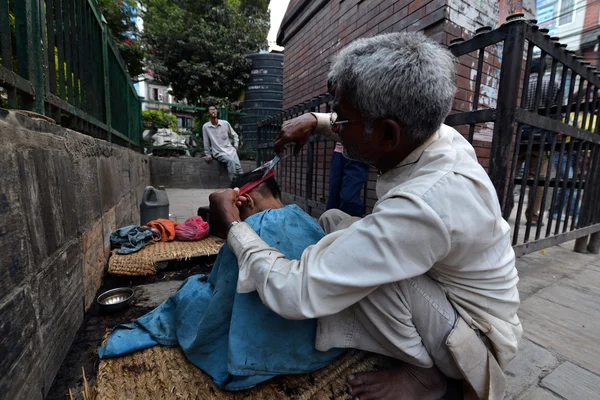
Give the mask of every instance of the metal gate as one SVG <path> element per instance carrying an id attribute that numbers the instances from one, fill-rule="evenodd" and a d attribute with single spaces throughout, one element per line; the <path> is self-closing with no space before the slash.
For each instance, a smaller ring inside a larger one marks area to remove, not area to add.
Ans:
<path id="1" fill-rule="evenodd" d="M 509 20 L 497 30 L 481 29 L 470 41 L 455 40 L 450 49 L 459 61 L 459 88 L 453 113 L 447 117 L 445 123 L 458 129 L 471 143 L 481 141 L 486 131 L 490 133 L 489 165 L 487 169 L 498 195 L 504 216 L 511 225 L 515 252 L 520 255 L 576 239 L 578 251 L 586 251 L 589 235 L 593 233 L 590 247 L 596 252 L 600 243 L 600 205 L 598 201 L 600 160 L 599 109 L 600 73 L 569 51 L 546 31 L 521 18 Z M 284 200 L 297 203 L 313 214 L 324 212 L 327 193 L 328 160 L 334 144 L 316 135 L 299 157 L 287 159 L 279 169 L 277 177 L 285 194 Z M 272 142 L 284 121 L 310 111 L 328 112 L 331 96 L 322 95 L 258 123 L 258 164 L 273 157 Z M 373 195 L 372 184 L 363 189 L 363 198 L 368 201 Z"/>

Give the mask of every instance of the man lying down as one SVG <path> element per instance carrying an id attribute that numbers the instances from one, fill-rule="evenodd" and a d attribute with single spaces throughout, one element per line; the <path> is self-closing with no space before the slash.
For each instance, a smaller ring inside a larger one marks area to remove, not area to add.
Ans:
<path id="1" fill-rule="evenodd" d="M 188 278 L 176 293 L 154 310 L 132 323 L 116 327 L 108 338 L 106 346 L 99 348 L 100 359 L 123 355 L 160 344 L 169 347 L 180 346 L 188 359 L 194 364 L 212 377 L 218 386 L 228 390 L 239 390 L 252 387 L 277 375 L 305 373 L 321 368 L 341 354 L 343 350 L 333 349 L 324 353 L 315 349 L 317 320 L 286 320 L 264 306 L 257 292 L 242 294 L 237 293 L 238 269 L 237 259 L 226 244 L 218 254 L 214 267 L 207 280 L 206 276 L 198 275 Z M 298 259 L 307 247 L 316 243 L 324 236 L 324 232 L 311 217 L 295 205 L 282 206 L 280 188 L 274 178 L 270 178 L 248 194 L 249 201 L 240 210 L 241 218 L 251 226 L 266 243 L 282 252 L 288 259 Z M 238 187 L 261 178 L 262 172 L 242 174 L 232 182 L 232 187 Z"/>

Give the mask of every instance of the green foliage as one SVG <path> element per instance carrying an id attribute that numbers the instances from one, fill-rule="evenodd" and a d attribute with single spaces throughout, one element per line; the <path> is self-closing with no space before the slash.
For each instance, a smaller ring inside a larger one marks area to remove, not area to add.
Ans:
<path id="1" fill-rule="evenodd" d="M 201 104 L 205 105 L 209 102 L 226 103 L 231 99 L 236 99 L 249 76 L 250 62 L 245 55 L 267 47 L 266 37 L 269 27 L 268 0 L 142 0 L 146 10 L 144 17 L 144 38 L 150 50 L 148 60 L 155 77 L 165 83 L 170 83 L 177 98 L 185 98 L 192 104 Z"/>
<path id="2" fill-rule="evenodd" d="M 177 132 L 177 120 L 176 116 L 162 110 L 153 110 L 147 109 L 142 111 L 142 115 L 143 127 L 146 129 L 154 129 L 169 128 Z"/>
<path id="3" fill-rule="evenodd" d="M 141 74 L 144 70 L 144 64 L 145 52 L 135 21 L 137 11 L 135 0 L 98 0 L 98 4 L 107 22 L 108 30 L 115 39 L 119 48 L 122 57 L 127 65 L 130 76 L 134 77 Z"/>

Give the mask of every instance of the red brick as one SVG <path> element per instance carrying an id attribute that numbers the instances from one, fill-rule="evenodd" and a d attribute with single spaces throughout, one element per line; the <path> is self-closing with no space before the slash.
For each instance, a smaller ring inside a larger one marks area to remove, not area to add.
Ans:
<path id="1" fill-rule="evenodd" d="M 432 0 L 415 0 L 411 2 L 408 7 L 408 13 L 410 14 L 429 3 Z"/>

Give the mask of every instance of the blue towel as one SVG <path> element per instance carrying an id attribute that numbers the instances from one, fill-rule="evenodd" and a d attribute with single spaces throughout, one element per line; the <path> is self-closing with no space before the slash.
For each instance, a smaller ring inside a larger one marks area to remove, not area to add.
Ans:
<path id="1" fill-rule="evenodd" d="M 321 368 L 343 353 L 340 348 L 322 352 L 315 349 L 317 320 L 286 320 L 265 307 L 256 292 L 241 294 L 236 292 L 238 273 L 237 258 L 226 245 L 220 251 L 209 277 L 199 275 L 188 278 L 177 292 L 156 309 L 131 324 L 117 326 L 110 335 L 106 346 L 98 349 L 100 358 L 116 357 L 159 344 L 167 346 L 181 346 L 188 359 L 212 377 L 218 386 L 228 390 L 239 390 L 252 387 L 277 375 L 305 373 Z M 324 236 L 324 232 L 312 218 L 294 204 L 280 209 L 268 210 L 254 215 L 246 220 L 266 243 L 282 252 L 288 259 L 299 259 L 304 249 L 315 243 Z"/>
<path id="2" fill-rule="evenodd" d="M 142 227 L 135 225 L 128 225 L 130 226 L 123 227 L 111 233 L 110 238 L 111 244 L 116 247 L 121 247 L 115 252 L 118 254 L 130 254 L 138 251 L 144 247 L 148 243 L 153 242 L 153 234 L 151 228 Z"/>

